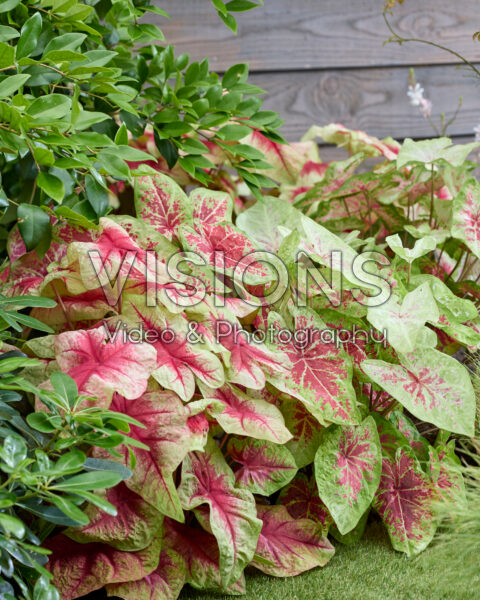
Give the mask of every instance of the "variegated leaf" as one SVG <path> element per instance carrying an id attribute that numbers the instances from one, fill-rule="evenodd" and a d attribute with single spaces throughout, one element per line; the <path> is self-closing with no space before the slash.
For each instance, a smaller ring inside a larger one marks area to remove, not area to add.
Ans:
<path id="1" fill-rule="evenodd" d="M 245 580 L 243 572 L 238 579 L 227 587 L 224 586 L 220 566 L 220 558 L 219 547 L 214 536 L 206 531 L 166 519 L 163 541 L 164 547 L 168 550 L 172 549 L 183 558 L 186 568 L 186 580 L 193 588 L 208 591 L 216 592 L 220 591 L 232 595 L 240 595 L 245 594 Z"/>
<path id="2" fill-rule="evenodd" d="M 214 441 L 210 439 L 203 453 L 195 452 L 191 453 L 184 459 L 182 467 L 182 479 L 178 491 L 184 509 L 188 510 L 197 508 L 204 504 L 209 506 L 209 525 L 218 542 L 220 555 L 219 563 L 222 583 L 226 587 L 238 580 L 247 564 L 252 560 L 262 523 L 256 517 L 254 497 L 249 491 L 236 488 L 234 475 Z"/>
<path id="3" fill-rule="evenodd" d="M 104 325 L 94 329 L 65 332 L 58 335 L 54 344 L 56 359 L 61 370 L 71 376 L 77 384 L 79 393 L 83 395 L 96 397 L 101 405 L 108 406 L 115 390 L 129 399 L 138 398 L 146 390 L 148 379 L 156 367 L 156 350 L 151 346 L 134 344 L 123 339 L 121 335 L 116 336 L 113 340 L 109 341 Z"/>
<path id="4" fill-rule="evenodd" d="M 369 307 L 367 317 L 368 321 L 377 329 L 382 332 L 386 332 L 387 342 L 398 352 L 410 352 L 416 349 L 418 341 L 424 329 L 426 321 L 433 323 L 437 322 L 439 317 L 437 306 L 429 285 L 425 282 L 411 292 L 407 293 L 401 305 L 396 297 L 392 295 L 387 302 L 379 306 Z"/>
<path id="5" fill-rule="evenodd" d="M 91 504 L 84 510 L 91 522 L 82 528 L 70 528 L 65 532 L 70 538 L 80 543 L 99 542 L 107 544 L 120 550 L 130 551 L 141 550 L 151 543 L 154 537 L 159 535 L 162 529 L 163 515 L 155 508 L 121 482 L 120 484 L 103 492 L 103 497 L 115 507 L 118 515 L 112 516 Z"/>
<path id="6" fill-rule="evenodd" d="M 297 467 L 293 457 L 285 446 L 262 440 L 247 438 L 242 439 L 236 438 L 231 438 L 228 443 L 227 450 L 228 454 L 240 468 L 234 468 L 236 482 L 239 487 L 245 488 L 255 494 L 269 496 L 290 482 L 297 472 Z"/>
<path id="7" fill-rule="evenodd" d="M 294 333 L 302 332 L 303 340 L 296 341 L 293 337 L 282 342 L 282 335 L 278 334 L 275 344 L 276 350 L 287 357 L 292 365 L 287 375 L 270 376 L 271 382 L 279 389 L 301 400 L 321 424 L 332 422 L 346 424 L 358 422 L 359 416 L 354 390 L 351 382 L 353 370 L 351 360 L 340 347 L 336 347 L 334 343 L 323 343 L 320 333 L 324 328 L 323 323 L 312 311 L 298 310 L 295 319 Z M 269 323 L 279 332 L 285 328 L 281 317 L 272 311 L 269 316 Z"/>
<path id="8" fill-rule="evenodd" d="M 257 505 L 257 514 L 263 523 L 256 552 L 257 557 L 252 563 L 256 568 L 270 575 L 281 577 L 293 576 L 315 567 L 324 565 L 334 556 L 334 548 L 323 534 L 322 526 L 308 519 L 293 519 L 284 506 L 269 506 Z"/>
<path id="9" fill-rule="evenodd" d="M 191 203 L 181 188 L 169 177 L 163 174 L 151 176 L 136 177 L 135 194 L 135 204 L 137 216 L 142 219 L 170 241 L 177 238 L 178 228 L 183 224 L 192 221 L 192 210 Z"/>
<path id="10" fill-rule="evenodd" d="M 415 416 L 423 420 L 434 424 L 443 429 L 472 436 L 474 432 L 475 412 L 475 395 L 468 371 L 456 359 L 431 348 L 420 348 L 413 352 L 400 356 L 401 365 L 375 360 L 367 360 L 362 363 L 362 368 L 365 373 Z"/>
<path id="11" fill-rule="evenodd" d="M 147 576 L 141 579 L 128 581 L 124 583 L 110 584 L 105 585 L 108 596 L 112 596 L 126 600 L 177 600 L 178 596 L 186 581 L 186 571 L 185 562 L 181 555 L 171 549 L 162 549 L 160 556 L 159 564 L 154 571 Z"/>
<path id="12" fill-rule="evenodd" d="M 457 195 L 453 202 L 451 232 L 454 237 L 464 242 L 478 259 L 480 256 L 480 184 L 473 178 L 467 181 L 461 191 Z"/>
<path id="13" fill-rule="evenodd" d="M 434 497 L 434 490 L 432 482 L 422 471 L 418 462 L 410 450 L 399 447 L 394 458 L 384 457 L 382 463 L 382 472 L 379 487 L 373 505 L 381 517 L 388 531 L 393 547 L 397 550 L 404 552 L 409 556 L 421 552 L 429 543 L 433 537 L 436 525 L 432 509 L 432 501 Z"/>
<path id="14" fill-rule="evenodd" d="M 196 379 L 212 387 L 218 387 L 224 383 L 224 371 L 219 359 L 205 348 L 202 343 L 190 343 L 188 322 L 183 315 L 173 315 L 159 306 L 152 308 L 145 306 L 145 297 L 137 296 L 130 296 L 124 303 L 122 319 L 126 319 L 132 324 L 140 324 L 147 334 L 146 341 L 135 345 L 139 347 L 150 347 L 155 349 L 156 355 L 156 367 L 152 372 L 153 377 L 165 388 L 173 390 L 185 401 L 190 400 L 194 393 Z M 148 343 L 149 338 L 153 343 Z"/>
<path id="15" fill-rule="evenodd" d="M 193 220 L 201 224 L 215 225 L 224 222 L 231 222 L 232 218 L 232 212 L 233 204 L 231 196 L 225 192 L 210 190 L 202 188 L 197 188 L 190 194 L 189 199 L 193 208 Z"/>
<path id="16" fill-rule="evenodd" d="M 307 409 L 304 404 L 293 398 L 282 400 L 280 408 L 285 419 L 286 426 L 294 438 L 287 442 L 287 447 L 293 455 L 298 468 L 302 468 L 313 462 L 320 440 L 322 428 L 318 421 Z"/>
<path id="17" fill-rule="evenodd" d="M 107 584 L 125 582 L 142 578 L 148 575 L 157 567 L 159 560 L 161 540 L 158 536 L 148 547 L 136 552 L 126 552 L 118 550 L 106 544 L 95 543 L 87 544 L 80 544 L 61 534 L 45 541 L 44 546 L 52 552 L 47 565 L 48 570 L 52 573 L 55 586 L 61 595 L 62 600 L 73 600 L 100 589 Z"/>
<path id="18" fill-rule="evenodd" d="M 381 448 L 376 426 L 374 420 L 368 416 L 359 426 L 332 426 L 323 431 L 321 442 L 315 457 L 315 474 L 319 495 L 334 519 L 340 533 L 345 534 L 354 528 L 372 501 L 379 483 L 381 467 Z"/>
<path id="19" fill-rule="evenodd" d="M 322 526 L 325 536 L 328 532 L 329 528 L 333 524 L 333 519 L 326 506 L 319 497 L 316 482 L 313 476 L 309 478 L 305 473 L 299 472 L 291 482 L 286 487 L 282 489 L 277 499 L 277 504 L 285 506 L 291 516 L 295 519 L 309 519 Z"/>
<path id="20" fill-rule="evenodd" d="M 286 427 L 282 413 L 276 406 L 260 398 L 252 397 L 235 386 L 227 384 L 220 388 L 215 389 L 209 388 L 202 384 L 198 384 L 205 398 L 217 401 L 209 407 L 208 411 L 222 427 L 225 432 L 246 436 L 281 444 L 290 440 L 292 436 Z"/>

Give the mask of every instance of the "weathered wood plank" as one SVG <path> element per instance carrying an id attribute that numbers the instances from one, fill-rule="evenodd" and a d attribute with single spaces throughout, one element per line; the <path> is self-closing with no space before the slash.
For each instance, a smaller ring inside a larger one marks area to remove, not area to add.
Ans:
<path id="1" fill-rule="evenodd" d="M 392 69 L 348 69 L 337 71 L 317 71 L 288 73 L 253 74 L 250 80 L 268 91 L 264 104 L 264 108 L 277 111 L 287 121 L 281 130 L 288 140 L 298 140 L 312 124 L 324 125 L 331 122 L 339 122 L 350 128 L 361 129 L 379 137 L 431 137 L 435 135 L 429 122 L 422 117 L 417 107 L 411 106 L 406 94 L 409 78 L 409 69 L 401 67 Z M 475 80 L 451 65 L 416 68 L 417 80 L 425 87 L 425 96 L 433 101 L 432 119 L 438 123 L 441 112 L 445 112 L 448 119 L 455 112 L 459 97 L 463 95 L 463 105 L 455 121 L 448 130 L 449 135 L 473 135 L 472 129 L 480 120 L 479 108 L 480 90 Z"/>
<path id="2" fill-rule="evenodd" d="M 252 70 L 284 70 L 393 65 L 410 65 L 457 62 L 455 58 L 438 49 L 415 43 L 402 45 L 389 44 L 384 47 L 383 42 L 390 36 L 382 17 L 383 0 L 265 0 L 265 7 L 238 14 L 239 31 L 236 37 L 222 24 L 209 0 L 157 0 L 159 5 L 171 14 L 170 22 L 153 14 L 147 18 L 160 25 L 169 41 L 175 43 L 179 52 L 188 52 L 195 58 L 210 57 L 213 69 L 224 70 L 234 63 L 248 61 Z M 456 3 L 449 0 L 424 0 L 420 2 L 407 2 L 395 8 L 393 20 L 400 33 L 406 37 L 421 37 L 449 46 L 472 60 L 480 60 L 480 43 L 472 41 L 472 33 L 478 29 L 479 0 L 462 0 Z"/>

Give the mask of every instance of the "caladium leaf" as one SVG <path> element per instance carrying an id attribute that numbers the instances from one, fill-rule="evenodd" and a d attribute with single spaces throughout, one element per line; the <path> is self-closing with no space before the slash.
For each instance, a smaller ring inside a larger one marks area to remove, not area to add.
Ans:
<path id="1" fill-rule="evenodd" d="M 62 600 L 73 600 L 101 588 L 105 585 L 111 583 L 125 582 L 142 578 L 150 574 L 156 567 L 159 560 L 161 539 L 156 537 L 148 547 L 136 552 L 126 552 L 115 549 L 109 545 L 97 543 L 87 544 L 80 544 L 61 534 L 45 541 L 43 546 L 52 551 L 47 567 L 52 574 L 55 585 L 61 595 Z"/>
<path id="2" fill-rule="evenodd" d="M 287 201 L 274 197 L 266 196 L 238 216 L 236 221 L 236 225 L 258 244 L 260 248 L 276 252 L 280 249 L 281 243 L 284 237 L 280 231 L 279 226 L 294 228 L 300 223 L 300 212 L 297 210 Z"/>
<path id="3" fill-rule="evenodd" d="M 408 450 L 412 447 L 409 441 L 398 428 L 394 425 L 392 421 L 386 419 L 376 412 L 372 412 L 370 415 L 374 420 L 376 424 L 383 456 L 387 456 L 393 460 L 399 447 L 402 447 Z"/>
<path id="4" fill-rule="evenodd" d="M 373 502 L 373 506 L 381 517 L 388 531 L 393 547 L 397 550 L 404 552 L 410 556 L 418 553 L 426 547 L 433 537 L 436 525 L 431 506 L 434 495 L 433 485 L 429 478 L 423 473 L 417 460 L 410 449 L 398 448 L 394 458 L 384 457 L 382 463 L 382 472 L 379 487 Z"/>
<path id="5" fill-rule="evenodd" d="M 428 459 L 429 449 L 428 441 L 421 435 L 412 421 L 401 411 L 392 411 L 388 416 L 389 421 L 402 433 L 409 442 L 412 449 L 420 462 L 424 462 Z"/>
<path id="6" fill-rule="evenodd" d="M 108 406 L 114 390 L 129 399 L 136 399 L 146 390 L 148 379 L 156 367 L 156 351 L 152 346 L 135 344 L 124 340 L 122 335 L 117 335 L 113 340 L 109 340 L 106 331 L 103 325 L 93 329 L 65 332 L 58 335 L 54 343 L 56 359 L 60 369 L 74 379 L 81 395 L 94 396 L 104 406 Z"/>
<path id="7" fill-rule="evenodd" d="M 302 468 L 313 462 L 320 441 L 322 428 L 319 424 L 317 419 L 311 414 L 301 402 L 294 398 L 290 398 L 282 401 L 280 408 L 285 419 L 286 426 L 294 438 L 287 442 L 287 446 L 294 458 L 298 468 Z"/>
<path id="8" fill-rule="evenodd" d="M 152 372 L 152 376 L 165 388 L 173 390 L 185 401 L 190 400 L 194 394 L 196 378 L 212 387 L 218 387 L 224 383 L 224 371 L 220 360 L 199 343 L 190 343 L 188 323 L 184 316 L 171 314 L 159 307 L 151 308 L 145 306 L 145 298 L 138 296 L 131 296 L 125 301 L 122 318 L 126 318 L 132 323 L 140 323 L 146 332 L 150 332 L 151 344 L 145 342 L 137 345 L 137 347 L 148 346 L 155 349 L 156 357 L 156 366 Z"/>
<path id="9" fill-rule="evenodd" d="M 463 163 L 470 152 L 478 146 L 478 143 L 466 144 L 453 146 L 450 138 L 444 137 L 440 137 L 433 139 L 415 141 L 409 138 L 405 139 L 398 155 L 397 166 L 399 168 L 409 163 L 418 162 L 429 166 L 436 161 L 443 160 L 448 162 L 453 166 L 459 166 Z"/>
<path id="10" fill-rule="evenodd" d="M 218 542 L 220 555 L 220 570 L 222 582 L 225 587 L 238 580 L 245 566 L 252 560 L 262 523 L 256 517 L 254 497 L 249 491 L 236 488 L 234 475 L 212 438 L 207 445 L 204 453 L 194 452 L 187 455 L 182 466 L 182 479 L 178 491 L 183 507 L 189 511 L 207 503 L 209 507 L 209 525 Z"/>
<path id="11" fill-rule="evenodd" d="M 198 444 L 198 435 L 197 428 L 191 425 L 190 418 L 205 408 L 205 402 L 195 403 L 185 406 L 174 393 L 166 391 L 151 390 L 133 402 L 125 399 L 117 394 L 112 401 L 111 410 L 125 414 L 139 421 L 145 427 L 131 426 L 129 436 L 147 445 L 150 449 L 133 448 L 136 460 L 136 465 L 132 476 L 125 481 L 126 485 L 162 513 L 183 522 L 183 514 L 172 476 L 173 471 L 178 467 L 187 453 Z M 131 455 L 123 446 L 121 460 L 128 467 Z"/>
<path id="12" fill-rule="evenodd" d="M 369 377 L 403 405 L 410 413 L 423 420 L 434 424 L 443 429 L 472 436 L 474 432 L 475 412 L 475 395 L 468 372 L 465 367 L 454 358 L 431 348 L 420 348 L 414 352 L 400 356 L 401 365 L 375 360 L 367 360 L 362 363 L 362 369 Z"/>
<path id="13" fill-rule="evenodd" d="M 109 219 L 123 228 L 134 242 L 144 250 L 156 251 L 160 260 L 166 261 L 174 254 L 178 251 L 178 247 L 171 242 L 142 219 L 127 215 L 114 215 L 110 214 Z"/>
<path id="14" fill-rule="evenodd" d="M 286 356 L 277 351 L 270 349 L 263 343 L 250 341 L 245 335 L 239 322 L 227 313 L 221 312 L 217 318 L 212 318 L 209 326 L 215 338 L 225 350 L 223 359 L 227 366 L 227 381 L 253 389 L 260 390 L 264 388 L 268 376 L 275 374 L 283 376 L 292 365 Z"/>
<path id="15" fill-rule="evenodd" d="M 317 566 L 324 566 L 334 554 L 334 548 L 323 534 L 322 526 L 308 519 L 293 519 L 284 506 L 269 506 L 257 505 L 257 514 L 263 523 L 256 552 L 257 557 L 252 564 L 256 568 L 270 575 L 281 577 L 287 577 L 296 575 Z"/>
<path id="16" fill-rule="evenodd" d="M 146 253 L 129 235 L 122 227 L 109 218 L 103 217 L 100 221 L 101 230 L 93 241 L 76 241 L 68 245 L 66 262 L 72 267 L 77 264 L 83 285 L 88 289 L 104 288 L 107 298 L 115 291 L 119 296 L 127 279 L 145 281 L 149 264 Z M 148 278 L 153 281 L 157 274 L 153 269 Z M 78 293 L 84 290 L 71 289 L 72 293 Z"/>
<path id="17" fill-rule="evenodd" d="M 460 469 L 461 463 L 455 452 L 455 439 L 447 443 L 436 442 L 435 447 L 429 447 L 429 472 L 438 494 L 442 500 L 446 500 L 453 501 L 465 498 L 465 487 L 462 474 Z"/>
<path id="18" fill-rule="evenodd" d="M 69 528 L 66 533 L 70 538 L 80 543 L 95 542 L 102 542 L 120 550 L 130 551 L 141 550 L 150 544 L 155 536 L 159 535 L 162 529 L 163 515 L 155 508 L 144 500 L 137 494 L 131 491 L 123 482 L 103 493 L 103 497 L 117 509 L 117 515 L 113 517 L 90 503 L 84 511 L 90 519 L 89 524 L 81 528 Z"/>
<path id="19" fill-rule="evenodd" d="M 323 431 L 321 442 L 315 457 L 315 474 L 319 495 L 334 519 L 340 533 L 345 534 L 354 528 L 370 504 L 379 485 L 381 466 L 381 449 L 375 421 L 371 417 L 367 417 L 360 425 L 343 427 L 337 426 L 332 426 Z"/>
<path id="20" fill-rule="evenodd" d="M 268 170 L 267 176 L 281 183 L 291 184 L 295 183 L 303 166 L 309 159 L 318 160 L 318 152 L 315 144 L 308 142 L 293 144 L 280 144 L 272 141 L 267 138 L 258 131 L 255 131 L 242 141 L 244 143 L 260 151 L 264 154 L 266 160 L 273 168 Z"/>
<path id="21" fill-rule="evenodd" d="M 367 319 L 379 331 L 385 332 L 389 344 L 398 352 L 412 352 L 417 346 L 417 342 L 427 321 L 434 322 L 438 321 L 439 315 L 437 306 L 428 283 L 424 282 L 412 292 L 407 293 L 401 305 L 393 294 L 386 303 L 368 309 Z"/>
<path id="22" fill-rule="evenodd" d="M 181 590 L 185 583 L 186 579 L 186 569 L 185 562 L 182 556 L 172 549 L 162 549 L 158 565 L 154 571 L 142 579 L 128 581 L 124 583 L 114 584 L 107 584 L 106 589 L 108 596 L 112 596 L 122 598 L 125 600 L 177 600 Z"/>
<path id="23" fill-rule="evenodd" d="M 236 438 L 231 438 L 228 443 L 227 450 L 228 455 L 238 464 L 240 468 L 234 469 L 237 486 L 247 489 L 253 493 L 268 496 L 274 493 L 290 482 L 297 472 L 297 468 L 293 457 L 286 447 L 262 440 L 247 438 L 242 439 Z"/>
<path id="24" fill-rule="evenodd" d="M 301 221 L 301 225 L 304 235 L 301 236 L 299 248 L 310 257 L 314 258 L 331 269 L 339 272 L 350 282 L 361 288 L 369 288 L 369 285 L 357 278 L 356 274 L 357 270 L 353 268 L 354 262 L 360 263 L 362 259 L 354 249 L 350 245 L 321 225 L 309 218 L 303 215 Z"/>
<path id="25" fill-rule="evenodd" d="M 440 316 L 436 327 L 443 327 L 443 320 L 450 320 L 462 323 L 474 319 L 479 315 L 475 303 L 470 300 L 463 298 L 462 290 L 458 290 L 459 297 L 442 281 L 433 275 L 425 274 L 419 274 L 412 277 L 410 282 L 414 285 L 419 285 L 425 282 L 429 284 L 438 307 Z"/>
<path id="26" fill-rule="evenodd" d="M 228 274 L 232 274 L 236 268 L 246 267 L 241 272 L 245 282 L 253 285 L 265 283 L 274 279 L 274 275 L 264 262 L 247 261 L 249 255 L 257 250 L 250 239 L 232 225 L 228 224 L 219 224 L 197 223 L 196 228 L 183 226 L 179 232 L 183 248 L 194 252 L 205 260 L 205 265 L 216 266 L 217 270 L 224 270 Z"/>
<path id="27" fill-rule="evenodd" d="M 350 153 L 355 154 L 361 152 L 368 156 L 384 156 L 390 160 L 395 160 L 401 147 L 400 144 L 391 138 L 380 140 L 361 131 L 357 130 L 351 130 L 340 124 L 331 124 L 324 127 L 312 126 L 307 132 L 302 139 L 309 140 L 319 137 L 328 143 L 332 143 L 341 147 L 345 147 Z"/>
<path id="28" fill-rule="evenodd" d="M 326 536 L 330 526 L 333 522 L 333 519 L 325 505 L 319 497 L 316 482 L 314 477 L 308 477 L 305 473 L 299 472 L 291 482 L 286 487 L 282 489 L 277 499 L 277 504 L 285 506 L 291 516 L 295 519 L 309 519 L 321 525 Z"/>
<path id="29" fill-rule="evenodd" d="M 385 240 L 388 245 L 398 257 L 410 264 L 415 260 L 434 250 L 435 250 L 437 242 L 432 236 L 427 236 L 415 241 L 414 247 L 412 249 L 404 247 L 400 235 L 396 234 L 386 238 Z"/>
<path id="30" fill-rule="evenodd" d="M 351 360 L 341 348 L 332 343 L 324 343 L 319 333 L 324 329 L 323 323 L 312 311 L 298 310 L 295 316 L 295 332 L 303 331 L 302 340 L 297 341 L 293 335 L 289 339 L 282 343 L 283 335 L 276 335 L 275 348 L 288 357 L 292 365 L 288 374 L 274 377 L 270 376 L 271 382 L 279 389 L 301 400 L 322 425 L 329 422 L 344 423 L 354 423 L 360 420 L 354 390 L 351 382 L 353 370 Z M 278 331 L 285 329 L 282 318 L 272 311 L 269 315 L 269 323 Z"/>
<path id="31" fill-rule="evenodd" d="M 192 221 L 192 206 L 188 198 L 181 188 L 169 177 L 163 174 L 140 177 L 135 179 L 135 204 L 137 216 L 146 222 L 170 241 L 176 239 L 179 226 Z"/>
<path id="32" fill-rule="evenodd" d="M 53 242 L 43 258 L 39 257 L 35 250 L 24 254 L 14 261 L 12 260 L 7 268 L 2 274 L 2 279 L 7 276 L 2 289 L 2 293 L 7 296 L 26 295 L 40 295 L 49 282 L 59 276 L 63 271 L 59 265 L 60 261 L 64 258 L 67 252 L 67 246 L 64 244 Z"/>
<path id="33" fill-rule="evenodd" d="M 220 388 L 212 389 L 200 383 L 199 386 L 204 398 L 216 401 L 207 410 L 222 427 L 225 432 L 256 438 L 260 440 L 265 440 L 280 444 L 287 442 L 292 436 L 286 427 L 282 413 L 276 406 L 260 398 L 253 398 L 235 386 L 227 384 Z"/>
<path id="34" fill-rule="evenodd" d="M 55 308 L 36 308 L 32 310 L 31 315 L 46 324 L 58 330 L 68 323 L 73 324 L 89 320 L 97 322 L 112 311 L 112 307 L 106 300 L 104 291 L 100 288 L 89 290 L 76 295 L 70 295 L 59 290 L 62 286 L 56 281 L 55 288 L 61 298 L 61 305 L 60 301 Z"/>
<path id="35" fill-rule="evenodd" d="M 220 559 L 219 549 L 216 539 L 212 534 L 200 529 L 191 527 L 166 519 L 163 541 L 166 550 L 172 549 L 183 558 L 186 568 L 186 581 L 194 588 L 203 590 L 220 591 L 233 595 L 245 594 L 245 579 L 243 573 L 237 581 L 225 588 L 223 584 L 219 563 Z"/>
<path id="36" fill-rule="evenodd" d="M 453 201 L 452 220 L 451 232 L 454 237 L 463 241 L 478 259 L 480 256 L 480 184 L 473 178 L 468 180 L 460 192 Z"/>
<path id="37" fill-rule="evenodd" d="M 232 218 L 233 201 L 230 195 L 224 192 L 210 190 L 202 188 L 198 188 L 190 194 L 189 199 L 193 208 L 193 220 L 201 224 L 208 224 L 213 225 L 225 222 L 231 222 Z"/>

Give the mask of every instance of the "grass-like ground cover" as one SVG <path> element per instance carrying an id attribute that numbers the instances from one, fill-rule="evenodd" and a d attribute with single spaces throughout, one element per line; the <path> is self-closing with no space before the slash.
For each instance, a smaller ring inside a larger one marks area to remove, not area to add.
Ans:
<path id="1" fill-rule="evenodd" d="M 456 573 L 449 572 L 449 564 L 444 560 L 440 561 L 430 560 L 435 556 L 436 550 L 434 546 L 418 557 L 413 559 L 392 550 L 390 543 L 380 523 L 371 524 L 358 544 L 348 547 L 335 542 L 336 554 L 327 566 L 315 569 L 293 578 L 274 578 L 253 570 L 247 573 L 247 595 L 242 597 L 248 600 L 429 600 L 473 600 L 480 597 L 480 568 L 477 576 L 471 579 L 471 569 L 469 579 L 460 572 Z M 233 597 L 198 591 L 186 586 L 179 600 L 226 600 Z"/>

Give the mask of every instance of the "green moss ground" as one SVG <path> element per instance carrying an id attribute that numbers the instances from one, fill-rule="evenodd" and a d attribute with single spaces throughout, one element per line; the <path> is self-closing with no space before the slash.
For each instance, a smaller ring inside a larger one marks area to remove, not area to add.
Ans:
<path id="1" fill-rule="evenodd" d="M 362 540 L 355 546 L 347 547 L 335 542 L 336 554 L 327 566 L 310 571 L 293 578 L 278 578 L 270 577 L 256 571 L 247 575 L 247 595 L 240 597 L 249 600 L 472 600 L 480 599 L 480 567 L 474 580 L 466 581 L 460 572 L 457 577 L 445 577 L 446 565 L 428 559 L 427 553 L 436 551 L 428 550 L 419 557 L 411 559 L 392 550 L 390 543 L 380 523 L 372 523 L 368 528 Z M 186 586 L 179 600 L 222 600 L 233 597 L 196 591 Z"/>

